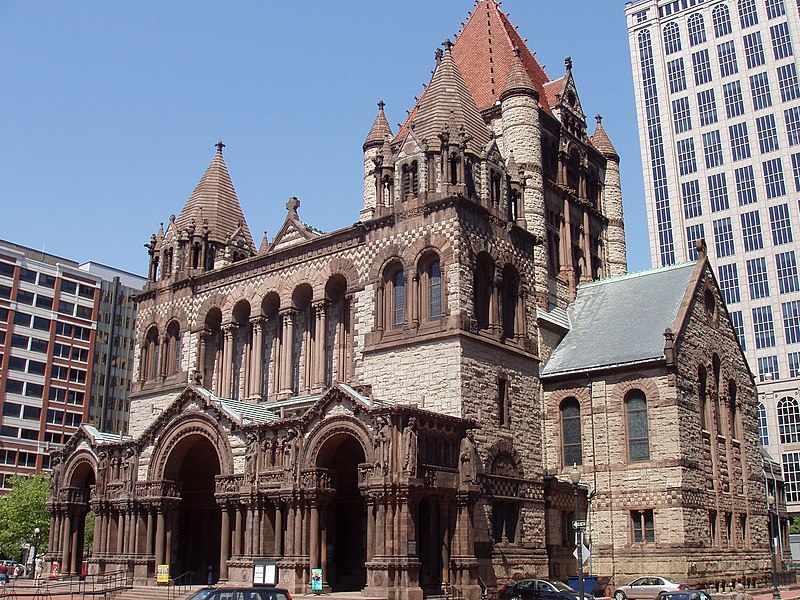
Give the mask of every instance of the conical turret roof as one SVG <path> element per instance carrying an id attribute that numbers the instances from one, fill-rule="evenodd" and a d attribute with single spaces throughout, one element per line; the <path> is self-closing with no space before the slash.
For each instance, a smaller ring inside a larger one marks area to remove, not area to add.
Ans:
<path id="1" fill-rule="evenodd" d="M 606 157 L 615 158 L 620 158 L 616 150 L 601 123 L 602 118 L 599 114 L 596 117 L 597 124 L 595 132 L 591 139 L 592 145 Z"/>
<path id="2" fill-rule="evenodd" d="M 501 100 L 506 97 L 513 94 L 521 94 L 538 95 L 531 79 L 524 67 L 521 60 L 521 50 L 518 46 L 514 48 L 515 59 L 510 72 L 500 96 Z"/>
<path id="3" fill-rule="evenodd" d="M 217 142 L 217 151 L 203 176 L 183 208 L 176 221 L 179 230 L 185 229 L 194 221 L 195 226 L 199 228 L 207 221 L 210 241 L 225 244 L 240 227 L 251 251 L 254 251 L 254 244 L 222 154 L 223 142 Z"/>
<path id="4" fill-rule="evenodd" d="M 452 56 L 450 41 L 445 43 L 446 49 L 438 63 L 431 80 L 412 115 L 410 123 L 417 138 L 427 140 L 428 145 L 435 146 L 439 144 L 439 135 L 445 130 L 449 132 L 451 141 L 458 141 L 459 132 L 463 132 L 467 138 L 467 148 L 476 153 L 481 153 L 490 139 L 485 123 L 466 84 Z"/>
<path id="5" fill-rule="evenodd" d="M 387 137 L 391 138 L 393 134 L 390 126 L 384 112 L 384 103 L 381 99 L 378 103 L 379 110 L 374 122 L 363 145 L 364 150 L 371 147 L 381 146 Z"/>

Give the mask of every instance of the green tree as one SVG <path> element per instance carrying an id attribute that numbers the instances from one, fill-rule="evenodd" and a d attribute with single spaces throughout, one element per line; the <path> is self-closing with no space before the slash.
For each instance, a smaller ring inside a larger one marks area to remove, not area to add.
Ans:
<path id="1" fill-rule="evenodd" d="M 46 508 L 46 503 L 49 493 L 50 476 L 46 472 L 31 476 L 17 475 L 11 476 L 11 488 L 8 494 L 0 500 L 0 550 L 6 557 L 21 557 L 24 545 L 34 541 L 34 529 L 39 528 L 37 553 L 47 552 L 50 524 L 50 517 Z"/>
<path id="2" fill-rule="evenodd" d="M 790 534 L 796 534 L 800 533 L 800 517 L 794 517 L 790 525 Z"/>

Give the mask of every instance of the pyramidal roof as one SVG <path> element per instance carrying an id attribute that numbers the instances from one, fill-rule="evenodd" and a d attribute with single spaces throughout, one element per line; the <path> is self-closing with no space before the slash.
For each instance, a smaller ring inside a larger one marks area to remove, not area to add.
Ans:
<path id="1" fill-rule="evenodd" d="M 223 145 L 221 141 L 217 143 L 217 151 L 210 164 L 176 220 L 177 229 L 182 230 L 191 225 L 192 221 L 198 229 L 207 221 L 210 241 L 226 244 L 240 226 L 251 251 L 255 251 L 254 244 L 222 154 Z"/>
<path id="2" fill-rule="evenodd" d="M 475 103 L 464 79 L 458 69 L 452 55 L 450 43 L 446 43 L 446 49 L 439 60 L 431 80 L 417 106 L 410 123 L 415 135 L 421 140 L 425 139 L 430 146 L 438 146 L 440 133 L 444 130 L 448 131 L 452 140 L 458 140 L 459 131 L 463 131 L 468 137 L 467 146 L 477 153 L 482 152 L 490 138 L 486 125 Z"/>
<path id="3" fill-rule="evenodd" d="M 483 110 L 491 107 L 499 100 L 516 60 L 514 49 L 519 46 L 521 62 L 540 98 L 545 98 L 544 86 L 549 79 L 547 75 L 507 17 L 500 9 L 495 0 L 480 0 L 458 37 L 452 50 L 453 57 L 479 109 Z M 549 111 L 550 107 L 545 104 L 544 108 Z"/>

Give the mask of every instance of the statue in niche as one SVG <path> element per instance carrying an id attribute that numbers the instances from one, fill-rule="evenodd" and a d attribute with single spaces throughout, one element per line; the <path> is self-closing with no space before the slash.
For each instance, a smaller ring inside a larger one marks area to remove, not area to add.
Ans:
<path id="1" fill-rule="evenodd" d="M 99 459 L 97 469 L 97 475 L 96 490 L 101 494 L 105 492 L 107 476 L 108 477 L 109 461 L 107 452 L 103 451 L 99 455 Z"/>
<path id="2" fill-rule="evenodd" d="M 133 448 L 129 448 L 123 461 L 123 469 L 124 485 L 126 492 L 131 493 L 134 488 L 137 475 L 135 452 Z"/>
<path id="3" fill-rule="evenodd" d="M 403 451 L 403 472 L 410 477 L 416 477 L 417 473 L 418 445 L 416 417 L 410 417 L 402 433 Z"/>
<path id="4" fill-rule="evenodd" d="M 54 500 L 58 500 L 58 495 L 61 483 L 61 478 L 63 470 L 63 463 L 59 457 L 53 457 L 51 461 L 51 469 L 52 469 L 50 481 L 50 492 L 51 496 Z"/>
<path id="5" fill-rule="evenodd" d="M 272 451 L 273 447 L 272 441 L 269 439 L 264 439 L 261 446 L 262 460 L 262 469 L 263 469 L 275 466 L 274 463 L 274 459 Z"/>
<path id="6" fill-rule="evenodd" d="M 294 429 L 290 429 L 287 433 L 287 437 L 284 444 L 283 453 L 283 466 L 286 482 L 293 482 L 296 477 L 296 466 L 299 450 L 299 441 L 297 433 Z"/>
<path id="7" fill-rule="evenodd" d="M 391 431 L 387 421 L 384 417 L 378 417 L 376 421 L 377 430 L 373 441 L 375 452 L 375 467 L 378 473 L 384 475 L 388 474 L 390 467 L 391 441 Z"/>
<path id="8" fill-rule="evenodd" d="M 477 472 L 478 454 L 473 431 L 469 429 L 460 444 L 459 455 L 459 472 L 461 485 L 472 485 L 477 484 Z"/>
<path id="9" fill-rule="evenodd" d="M 248 443 L 245 453 L 245 482 L 253 484 L 256 480 L 257 475 L 259 443 L 255 437 L 251 437 Z"/>

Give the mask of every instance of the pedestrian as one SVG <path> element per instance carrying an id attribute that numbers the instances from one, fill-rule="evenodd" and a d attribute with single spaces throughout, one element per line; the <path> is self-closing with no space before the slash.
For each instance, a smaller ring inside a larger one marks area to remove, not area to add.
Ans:
<path id="1" fill-rule="evenodd" d="M 13 577 L 16 579 L 23 575 L 24 571 L 24 569 L 21 563 L 17 563 L 14 568 L 13 573 Z"/>
<path id="2" fill-rule="evenodd" d="M 4 563 L 0 563 L 0 585 L 4 585 L 8 582 L 9 576 L 9 570 L 8 566 Z"/>
<path id="3" fill-rule="evenodd" d="M 38 556 L 35 561 L 34 572 L 34 576 L 36 580 L 42 579 L 43 569 L 43 560 L 41 556 Z"/>
<path id="4" fill-rule="evenodd" d="M 747 592 L 746 592 L 742 583 L 737 583 L 735 587 L 736 591 L 734 598 L 734 600 L 753 600 L 752 596 Z"/>

